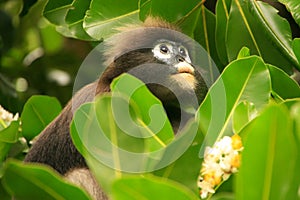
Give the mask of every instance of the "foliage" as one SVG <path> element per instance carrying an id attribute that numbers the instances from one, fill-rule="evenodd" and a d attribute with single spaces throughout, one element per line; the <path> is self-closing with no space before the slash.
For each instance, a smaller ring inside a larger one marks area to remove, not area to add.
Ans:
<path id="1" fill-rule="evenodd" d="M 195 113 L 195 117 L 174 137 L 169 120 L 163 110 L 161 102 L 151 94 L 142 82 L 127 74 L 117 77 L 111 85 L 112 93 L 101 96 L 93 102 L 82 105 L 75 114 L 71 127 L 71 134 L 76 147 L 84 157 L 102 187 L 112 199 L 200 199 L 197 180 L 203 159 L 203 155 L 206 146 L 212 146 L 215 141 L 227 135 L 237 134 L 241 136 L 244 146 L 239 172 L 219 185 L 215 194 L 209 196 L 210 199 L 299 199 L 300 176 L 298 170 L 300 166 L 300 87 L 290 76 L 295 69 L 300 69 L 300 38 L 293 38 L 288 22 L 278 14 L 275 8 L 261 1 L 217 0 L 215 13 L 208 9 L 208 5 L 199 0 L 179 1 L 140 0 L 126 1 L 93 0 L 61 1 L 50 0 L 45 4 L 43 15 L 56 29 L 61 35 L 91 42 L 104 40 L 114 33 L 116 28 L 127 23 L 141 23 L 149 14 L 161 17 L 181 27 L 182 31 L 199 42 L 213 59 L 222 73 L 210 89 L 203 102 Z M 43 198 L 58 199 L 90 199 L 83 190 L 65 182 L 62 177 L 48 167 L 24 164 L 20 162 L 28 150 L 31 141 L 57 115 L 61 108 L 57 100 L 46 96 L 34 96 L 25 104 L 20 119 L 2 127 L 0 131 L 0 196 L 8 200 L 12 195 L 21 199 Z M 299 25 L 299 10 L 295 0 L 280 1 L 286 6 Z M 23 8 L 30 12 L 29 7 L 39 3 L 25 4 Z M 106 110 L 105 114 L 99 114 L 98 110 Z"/>

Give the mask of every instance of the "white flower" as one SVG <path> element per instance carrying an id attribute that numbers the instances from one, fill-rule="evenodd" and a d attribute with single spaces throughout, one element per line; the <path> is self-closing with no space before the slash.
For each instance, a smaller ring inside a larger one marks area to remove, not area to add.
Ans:
<path id="1" fill-rule="evenodd" d="M 240 136 L 235 134 L 231 137 L 225 136 L 214 144 L 213 147 L 205 147 L 204 158 L 198 179 L 198 186 L 200 190 L 200 196 L 203 200 L 203 198 L 207 198 L 208 195 L 215 193 L 215 189 L 217 185 L 221 184 L 222 181 L 226 181 L 230 176 L 233 173 L 237 172 L 240 165 L 241 155 L 240 157 L 240 152 L 243 148 L 242 143 Z"/>
<path id="2" fill-rule="evenodd" d="M 14 117 L 13 114 L 7 111 L 0 105 L 0 128 L 3 127 L 1 128 L 5 128 L 13 121 L 17 121 L 19 117 L 18 114 L 18 112 Z"/>

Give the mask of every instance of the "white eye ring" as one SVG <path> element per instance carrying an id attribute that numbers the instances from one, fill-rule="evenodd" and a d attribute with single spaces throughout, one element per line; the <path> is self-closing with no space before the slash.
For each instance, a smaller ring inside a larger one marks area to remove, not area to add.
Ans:
<path id="1" fill-rule="evenodd" d="M 162 54 L 166 54 L 169 53 L 169 48 L 166 46 L 168 45 L 162 44 L 160 46 L 160 51 Z"/>
<path id="2" fill-rule="evenodd" d="M 172 45 L 165 43 L 160 43 L 156 45 L 152 51 L 154 55 L 154 57 L 155 57 L 160 60 L 165 61 L 167 59 L 171 58 L 171 55 L 173 51 L 173 49 Z"/>
<path id="3" fill-rule="evenodd" d="M 182 56 L 186 57 L 187 55 L 187 49 L 185 47 L 181 46 L 179 48 L 179 52 L 181 55 Z"/>

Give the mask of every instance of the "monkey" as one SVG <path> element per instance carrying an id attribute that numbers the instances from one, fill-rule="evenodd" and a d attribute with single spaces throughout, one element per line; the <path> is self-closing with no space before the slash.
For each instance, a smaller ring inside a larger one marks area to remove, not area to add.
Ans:
<path id="1" fill-rule="evenodd" d="M 148 17 L 142 25 L 124 27 L 119 35 L 107 43 L 108 49 L 104 54 L 106 58 L 105 65 L 108 66 L 98 80 L 87 85 L 77 92 L 62 111 L 41 133 L 36 141 L 32 146 L 25 158 L 25 162 L 41 163 L 50 166 L 69 180 L 74 183 L 84 187 L 93 198 L 103 200 L 109 198 L 103 192 L 93 177 L 90 173 L 84 158 L 77 150 L 72 142 L 69 130 L 73 115 L 73 110 L 75 110 L 84 103 L 93 101 L 95 97 L 105 93 L 110 92 L 110 85 L 115 78 L 124 73 L 129 73 L 145 82 L 150 91 L 161 101 L 170 120 L 174 130 L 179 128 L 179 123 L 182 110 L 179 105 L 178 96 L 183 99 L 184 104 L 190 100 L 190 94 L 196 94 L 198 105 L 204 98 L 208 89 L 202 74 L 193 66 L 192 55 L 190 55 L 191 45 L 182 34 L 175 34 L 180 30 L 175 26 L 159 18 L 152 17 Z M 165 83 L 162 85 L 158 84 L 161 82 Z M 135 30 L 133 34 L 130 30 Z M 154 82 L 150 79 L 156 79 Z M 140 68 L 137 66 L 144 66 Z"/>

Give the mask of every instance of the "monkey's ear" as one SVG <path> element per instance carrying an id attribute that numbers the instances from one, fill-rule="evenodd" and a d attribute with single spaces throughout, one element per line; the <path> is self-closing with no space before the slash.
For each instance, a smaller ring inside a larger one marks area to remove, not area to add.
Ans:
<path id="1" fill-rule="evenodd" d="M 173 30 L 178 31 L 180 31 L 180 29 L 174 25 L 166 21 L 161 18 L 152 16 L 149 15 L 145 20 L 143 26 L 146 27 L 153 27 L 164 28 Z"/>

